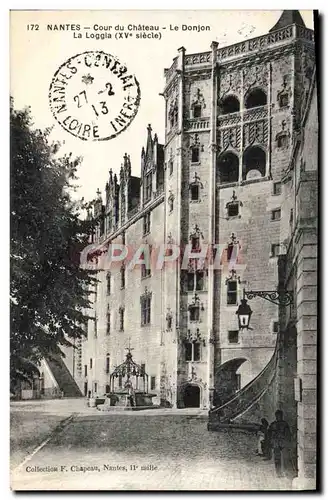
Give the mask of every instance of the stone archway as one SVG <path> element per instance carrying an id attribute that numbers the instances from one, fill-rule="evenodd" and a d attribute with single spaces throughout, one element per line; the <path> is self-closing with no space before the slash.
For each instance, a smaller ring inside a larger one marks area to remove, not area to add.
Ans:
<path id="1" fill-rule="evenodd" d="M 199 386 L 195 384 L 190 383 L 185 385 L 183 392 L 183 397 L 184 407 L 187 408 L 199 408 L 201 404 L 201 391 Z"/>
<path id="2" fill-rule="evenodd" d="M 215 377 L 215 387 L 214 400 L 213 402 L 214 406 L 219 406 L 230 400 L 240 388 L 240 383 L 239 378 L 237 372 L 239 369 L 247 360 L 246 358 L 233 358 L 220 365 L 216 372 Z"/>

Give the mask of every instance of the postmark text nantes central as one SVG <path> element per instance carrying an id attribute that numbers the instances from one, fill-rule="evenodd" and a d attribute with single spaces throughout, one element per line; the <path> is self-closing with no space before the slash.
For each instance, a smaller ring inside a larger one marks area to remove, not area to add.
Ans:
<path id="1" fill-rule="evenodd" d="M 131 123 L 138 111 L 140 102 L 140 86 L 134 75 L 129 72 L 125 64 L 121 63 L 116 56 L 100 51 L 88 51 L 69 58 L 58 70 L 52 80 L 49 91 L 49 104 L 55 118 L 66 131 L 83 140 L 100 141 L 112 139 L 125 130 Z"/>

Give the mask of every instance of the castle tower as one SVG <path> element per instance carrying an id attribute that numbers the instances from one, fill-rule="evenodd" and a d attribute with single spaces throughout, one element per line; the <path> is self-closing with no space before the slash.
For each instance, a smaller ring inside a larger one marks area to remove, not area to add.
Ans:
<path id="1" fill-rule="evenodd" d="M 167 343 L 174 344 L 176 360 L 177 406 L 209 406 L 214 393 L 218 403 L 229 399 L 233 393 L 255 378 L 270 360 L 275 347 L 279 321 L 278 306 L 262 300 L 253 300 L 252 330 L 239 332 L 236 311 L 244 290 L 276 290 L 278 283 L 277 255 L 285 253 L 284 242 L 280 240 L 281 192 L 281 178 L 290 161 L 293 134 L 299 126 L 301 101 L 310 84 L 310 78 L 314 63 L 314 33 L 306 28 L 298 11 L 285 11 L 268 34 L 223 48 L 213 43 L 209 52 L 189 55 L 181 48 L 171 67 L 165 71 L 166 83 L 164 93 L 166 103 L 165 176 L 165 231 L 174 241 L 191 249 L 187 269 L 176 268 L 165 271 L 165 308 L 171 308 L 176 321 Z M 221 260 L 221 269 L 210 265 L 201 270 L 203 248 L 214 244 Z"/>

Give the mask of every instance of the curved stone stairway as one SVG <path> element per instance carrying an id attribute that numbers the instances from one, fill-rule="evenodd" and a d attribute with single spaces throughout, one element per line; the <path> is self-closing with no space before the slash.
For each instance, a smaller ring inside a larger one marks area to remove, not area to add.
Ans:
<path id="1" fill-rule="evenodd" d="M 228 401 L 222 405 L 214 408 L 209 411 L 208 430 L 216 430 L 219 425 L 233 423 L 236 418 L 241 416 L 244 413 L 263 397 L 266 392 L 273 381 L 276 371 L 276 367 L 278 359 L 279 339 L 279 335 L 278 333 L 277 340 L 274 352 L 268 363 L 260 373 L 250 382 L 240 390 Z"/>

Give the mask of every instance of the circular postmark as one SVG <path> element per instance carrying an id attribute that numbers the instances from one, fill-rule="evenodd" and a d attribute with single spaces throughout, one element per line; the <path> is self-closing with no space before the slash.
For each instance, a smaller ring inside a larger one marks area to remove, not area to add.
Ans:
<path id="1" fill-rule="evenodd" d="M 49 91 L 49 101 L 51 110 L 56 120 L 66 131 L 83 140 L 100 141 L 112 139 L 125 130 L 130 124 L 136 115 L 139 107 L 140 99 L 140 89 L 138 81 L 128 70 L 125 64 L 121 63 L 114 55 L 100 51 L 87 51 L 70 58 L 58 69 L 52 80 Z"/>

